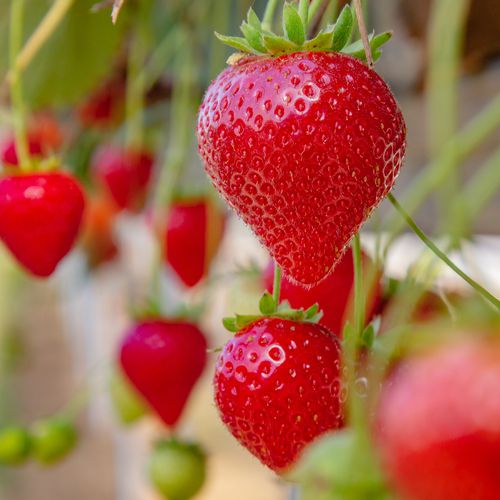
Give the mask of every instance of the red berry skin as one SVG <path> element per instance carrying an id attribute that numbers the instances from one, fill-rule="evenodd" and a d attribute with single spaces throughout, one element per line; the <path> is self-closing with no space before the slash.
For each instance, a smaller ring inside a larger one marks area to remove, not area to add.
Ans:
<path id="1" fill-rule="evenodd" d="M 349 247 L 337 264 L 333 272 L 326 277 L 322 282 L 309 288 L 302 286 L 291 281 L 286 276 L 282 276 L 280 300 L 287 300 L 294 309 L 306 309 L 312 305 L 317 303 L 323 315 L 319 322 L 338 336 L 342 337 L 343 327 L 350 313 L 349 305 L 353 295 L 354 275 L 352 251 Z M 366 283 L 370 288 L 366 298 L 366 323 L 370 322 L 382 302 L 382 289 L 380 273 L 373 269 L 373 263 L 368 255 L 363 252 L 363 277 L 367 279 Z M 274 266 L 271 261 L 264 271 L 263 278 L 265 288 L 271 293 L 273 288 Z M 370 274 L 375 273 L 371 281 Z"/>
<path id="2" fill-rule="evenodd" d="M 133 151 L 108 145 L 99 149 L 94 156 L 92 163 L 93 174 L 115 202 L 120 209 L 140 210 L 144 203 L 147 189 L 151 176 L 154 159 L 148 151 Z"/>
<path id="3" fill-rule="evenodd" d="M 0 238 L 20 263 L 35 276 L 46 277 L 52 274 L 58 264 L 72 248 L 79 230 L 85 206 L 84 194 L 79 184 L 71 175 L 57 172 L 8 176 L 0 178 Z"/>
<path id="4" fill-rule="evenodd" d="M 16 146 L 14 138 L 10 137 L 2 144 L 0 155 L 1 161 L 3 165 L 12 167 L 14 166 L 18 167 L 19 163 Z M 34 135 L 35 136 L 28 136 L 28 147 L 30 155 L 36 157 L 41 157 L 44 152 L 43 143 L 39 140 L 38 136 Z"/>
<path id="5" fill-rule="evenodd" d="M 214 379 L 215 399 L 222 420 L 236 439 L 263 463 L 277 472 L 282 472 L 294 463 L 303 448 L 321 434 L 341 427 L 343 423 L 341 394 L 340 359 L 340 345 L 338 339 L 323 326 L 310 323 L 300 323 L 274 318 L 265 318 L 255 322 L 239 332 L 225 346 L 218 359 Z"/>
<path id="6" fill-rule="evenodd" d="M 250 227 L 290 279 L 305 284 L 315 284 L 331 272 L 351 238 L 393 186 L 404 158 L 406 129 L 402 115 L 387 85 L 376 73 L 357 60 L 339 53 L 299 52 L 275 58 L 250 58 L 224 70 L 208 89 L 200 109 L 197 127 L 199 150 L 207 172 L 217 189 L 228 203 Z"/>
<path id="7" fill-rule="evenodd" d="M 384 467 L 394 488 L 401 498 L 412 500 L 492 500 L 500 497 L 500 343 L 483 344 L 467 341 L 402 363 L 395 371 L 383 390 L 377 417 L 376 436 Z"/>
<path id="8" fill-rule="evenodd" d="M 224 214 L 208 200 L 201 199 L 183 200 L 174 202 L 170 210 L 166 232 L 165 247 L 165 258 L 184 284 L 188 287 L 192 287 L 199 283 L 206 275 L 212 261 L 220 245 L 224 229 Z"/>
<path id="9" fill-rule="evenodd" d="M 127 332 L 121 345 L 120 354 L 121 367 L 131 382 L 160 418 L 168 427 L 172 427 L 178 422 L 192 389 L 202 373 L 206 363 L 206 355 L 207 344 L 204 336 L 197 326 L 186 322 L 156 319 L 143 322 L 135 325 Z"/>

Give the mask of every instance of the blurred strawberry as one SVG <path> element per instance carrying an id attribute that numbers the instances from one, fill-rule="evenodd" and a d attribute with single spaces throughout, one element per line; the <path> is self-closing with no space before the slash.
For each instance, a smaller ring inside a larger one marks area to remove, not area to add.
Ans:
<path id="1" fill-rule="evenodd" d="M 187 322 L 162 319 L 151 319 L 133 325 L 123 339 L 120 350 L 120 361 L 122 369 L 132 384 L 167 426 L 172 428 L 177 423 L 194 386 L 201 375 L 206 363 L 206 339 L 196 325 Z"/>
<path id="2" fill-rule="evenodd" d="M 125 83 L 123 78 L 118 77 L 109 80 L 96 90 L 81 104 L 77 108 L 77 115 L 82 124 L 87 127 L 106 128 L 117 124 L 123 118 L 125 97 Z"/>
<path id="3" fill-rule="evenodd" d="M 338 263 L 333 272 L 317 285 L 306 288 L 283 277 L 281 287 L 281 300 L 287 300 L 293 308 L 306 308 L 316 303 L 324 314 L 319 323 L 325 326 L 338 336 L 342 336 L 343 326 L 350 313 L 349 306 L 353 296 L 354 274 L 352 250 L 349 248 Z M 381 285 L 381 274 L 374 269 L 374 264 L 368 255 L 363 252 L 363 275 L 366 284 L 369 288 L 366 301 L 366 323 L 370 321 L 377 310 L 381 301 L 382 292 Z M 263 272 L 263 278 L 265 289 L 272 293 L 273 284 L 274 266 L 271 261 Z"/>
<path id="4" fill-rule="evenodd" d="M 384 468 L 398 498 L 440 500 L 492 500 L 500 497 L 500 379 L 500 342 L 473 339 L 443 346 L 431 352 L 402 362 L 393 373 L 383 389 L 376 420 L 376 439 Z"/>
<path id="5" fill-rule="evenodd" d="M 105 145 L 97 150 L 92 161 L 93 174 L 97 181 L 109 194 L 120 209 L 128 209 L 134 211 L 140 210 L 144 204 L 148 186 L 151 176 L 154 159 L 149 151 L 134 151 L 111 145 Z"/>
<path id="6" fill-rule="evenodd" d="M 46 112 L 38 114 L 31 118 L 28 128 L 27 137 L 28 145 L 28 149 L 31 156 L 39 159 L 50 154 L 60 148 L 63 142 L 63 134 L 58 123 L 50 113 Z M 3 142 L 0 148 L 0 159 L 3 164 L 9 166 L 17 166 L 19 162 L 16 147 L 14 135 L 9 135 Z"/>
<path id="7" fill-rule="evenodd" d="M 98 267 L 99 265 L 113 260 L 118 255 L 118 248 L 115 242 L 113 231 L 115 219 L 119 211 L 114 202 L 105 196 L 93 196 L 95 197 L 89 198 L 84 220 L 82 239 L 82 245 L 87 257 L 88 264 L 92 268 Z"/>
<path id="8" fill-rule="evenodd" d="M 165 241 L 165 257 L 167 261 L 185 285 L 191 287 L 200 282 L 207 274 L 213 259 L 220 245 L 224 230 L 225 214 L 219 207 L 208 198 L 201 197 L 190 199 L 178 199 L 171 206 L 167 225 Z"/>

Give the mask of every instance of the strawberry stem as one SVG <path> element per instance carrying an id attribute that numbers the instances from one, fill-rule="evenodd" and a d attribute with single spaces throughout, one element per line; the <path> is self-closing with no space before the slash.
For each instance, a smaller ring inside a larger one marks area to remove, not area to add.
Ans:
<path id="1" fill-rule="evenodd" d="M 500 301 L 452 262 L 445 253 L 440 250 L 434 243 L 422 230 L 411 217 L 403 208 L 392 194 L 390 192 L 387 198 L 399 213 L 406 223 L 425 245 L 440 259 L 475 290 L 486 300 L 492 304 L 496 309 L 500 310 Z"/>
<path id="2" fill-rule="evenodd" d="M 22 44 L 23 30 L 24 4 L 24 0 L 12 0 L 11 4 L 9 49 L 10 63 L 10 74 L 11 96 L 13 105 L 15 142 L 19 165 L 21 170 L 29 170 L 31 165 L 27 138 L 25 114 L 25 107 L 23 95 L 22 78 L 21 73 L 16 64 L 16 59 Z"/>
<path id="3" fill-rule="evenodd" d="M 354 237 L 352 245 L 353 253 L 354 279 L 354 309 L 355 329 L 358 336 L 362 334 L 365 322 L 365 304 L 364 306 L 365 299 L 363 291 L 362 257 L 359 233 L 357 233 Z"/>
<path id="4" fill-rule="evenodd" d="M 281 280 L 282 276 L 281 269 L 277 263 L 275 263 L 274 273 L 273 290 L 273 298 L 276 305 L 279 305 L 280 301 L 281 285 Z"/>
<path id="5" fill-rule="evenodd" d="M 278 3 L 279 0 L 268 0 L 268 1 L 264 14 L 262 24 L 263 29 L 270 31 L 272 30 L 272 26 L 274 18 L 274 16 Z"/>

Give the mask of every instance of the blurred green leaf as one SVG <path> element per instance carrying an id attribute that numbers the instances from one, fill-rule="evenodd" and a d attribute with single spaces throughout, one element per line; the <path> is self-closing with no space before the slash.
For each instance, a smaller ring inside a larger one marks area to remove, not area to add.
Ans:
<path id="1" fill-rule="evenodd" d="M 112 68 L 119 46 L 124 34 L 125 19 L 120 19 L 116 26 L 112 25 L 107 11 L 92 13 L 90 10 L 95 0 L 77 0 L 61 24 L 33 60 L 24 74 L 25 98 L 32 108 L 48 106 L 61 106 L 76 102 L 95 87 L 98 83 Z M 51 0 L 26 0 L 24 31 L 25 40 L 31 35 L 52 4 Z M 0 74 L 5 74 L 8 68 L 8 14 L 10 1 L 0 2 Z"/>

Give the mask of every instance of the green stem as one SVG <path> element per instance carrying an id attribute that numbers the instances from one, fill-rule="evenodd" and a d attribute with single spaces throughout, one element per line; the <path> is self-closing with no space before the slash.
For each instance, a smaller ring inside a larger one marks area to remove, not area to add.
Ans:
<path id="1" fill-rule="evenodd" d="M 425 245 L 439 258 L 458 275 L 465 281 L 485 299 L 498 309 L 500 310 L 500 301 L 470 277 L 451 261 L 446 254 L 439 249 L 426 235 L 403 208 L 391 193 L 388 194 L 388 199 L 399 213 L 406 223 Z"/>
<path id="2" fill-rule="evenodd" d="M 281 286 L 281 282 L 282 274 L 281 269 L 277 263 L 275 262 L 274 274 L 273 289 L 273 298 L 276 305 L 279 305 L 280 301 Z"/>
<path id="3" fill-rule="evenodd" d="M 357 23 L 359 31 L 363 45 L 366 57 L 367 64 L 369 68 L 372 68 L 374 65 L 371 48 L 369 40 L 366 26 L 364 16 L 363 8 L 361 4 L 361 0 L 353 0 L 356 15 Z"/>
<path id="4" fill-rule="evenodd" d="M 500 93 L 489 105 L 446 144 L 442 149 L 437 158 L 428 165 L 412 183 L 410 188 L 402 194 L 403 204 L 410 215 L 416 212 L 431 193 L 445 182 L 450 174 L 476 149 L 493 133 L 500 127 Z M 390 218 L 386 227 L 391 228 L 391 235 L 386 246 L 386 250 L 405 226 L 401 220 L 395 216 Z"/>
<path id="5" fill-rule="evenodd" d="M 11 4 L 10 27 L 9 53 L 10 59 L 10 73 L 11 97 L 13 105 L 15 142 L 19 165 L 21 170 L 29 170 L 31 165 L 27 136 L 25 114 L 25 107 L 23 93 L 22 77 L 20 72 L 16 65 L 17 57 L 22 44 L 23 30 L 24 4 L 24 0 L 12 0 Z"/>
<path id="6" fill-rule="evenodd" d="M 270 31 L 272 28 L 274 17 L 275 11 L 277 7 L 278 3 L 279 0 L 268 0 L 268 1 L 264 14 L 262 23 L 262 27 L 266 30 Z"/>
<path id="7" fill-rule="evenodd" d="M 354 279 L 354 308 L 355 328 L 358 338 L 362 333 L 365 322 L 365 299 L 363 291 L 362 259 L 360 238 L 359 233 L 354 236 L 352 245 L 353 253 Z"/>

